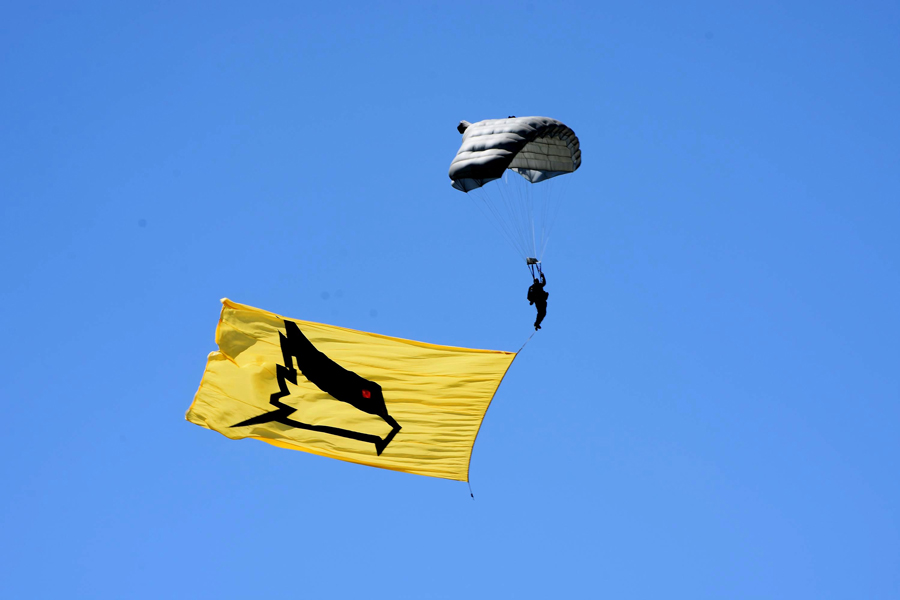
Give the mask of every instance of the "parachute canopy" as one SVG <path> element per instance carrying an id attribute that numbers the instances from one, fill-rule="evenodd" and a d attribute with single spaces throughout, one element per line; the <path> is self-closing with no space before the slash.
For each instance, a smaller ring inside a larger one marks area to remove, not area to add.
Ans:
<path id="1" fill-rule="evenodd" d="M 581 153 L 579 141 L 573 130 L 559 121 L 545 117 L 509 117 L 505 119 L 484 120 L 473 124 L 462 120 L 457 128 L 463 135 L 461 147 L 450 165 L 449 174 L 453 187 L 468 194 L 532 270 L 540 265 L 553 225 L 564 197 L 569 177 L 557 180 L 557 176 L 574 172 L 581 166 Z M 498 179 L 497 184 L 485 185 Z"/>
<path id="2" fill-rule="evenodd" d="M 462 120 L 457 128 L 463 135 L 462 145 L 450 166 L 449 173 L 453 187 L 464 192 L 469 192 L 503 176 L 505 169 L 511 169 L 532 183 L 536 183 L 577 170 L 582 162 L 578 138 L 572 130 L 559 121 L 545 117 L 511 117 L 504 119 L 490 119 L 471 124 Z"/>

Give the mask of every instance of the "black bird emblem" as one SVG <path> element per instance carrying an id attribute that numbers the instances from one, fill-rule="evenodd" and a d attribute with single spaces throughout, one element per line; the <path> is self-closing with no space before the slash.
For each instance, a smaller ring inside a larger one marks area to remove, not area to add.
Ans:
<path id="1" fill-rule="evenodd" d="M 270 403 L 277 409 L 230 426 L 241 427 L 276 422 L 292 427 L 344 437 L 374 444 L 377 454 L 380 455 L 402 427 L 388 413 L 381 386 L 376 383 L 342 367 L 313 346 L 295 322 L 285 320 L 285 334 L 279 332 L 280 344 L 283 356 L 283 364 L 276 365 L 276 374 L 280 390 L 270 395 Z M 336 427 L 309 424 L 290 418 L 298 410 L 280 401 L 289 394 L 286 381 L 297 385 L 298 370 L 309 381 L 336 400 L 347 403 L 362 411 L 379 417 L 393 428 L 383 439 L 379 436 Z"/>

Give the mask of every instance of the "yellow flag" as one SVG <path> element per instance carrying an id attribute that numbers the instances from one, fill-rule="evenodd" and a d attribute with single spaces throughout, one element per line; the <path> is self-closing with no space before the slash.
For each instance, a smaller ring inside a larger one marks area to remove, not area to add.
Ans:
<path id="1" fill-rule="evenodd" d="M 216 333 L 219 350 L 210 354 L 199 389 L 185 417 L 191 422 L 219 432 L 232 439 L 255 438 L 277 446 L 403 472 L 467 481 L 472 447 L 489 404 L 516 353 L 440 346 L 284 317 L 225 299 Z"/>

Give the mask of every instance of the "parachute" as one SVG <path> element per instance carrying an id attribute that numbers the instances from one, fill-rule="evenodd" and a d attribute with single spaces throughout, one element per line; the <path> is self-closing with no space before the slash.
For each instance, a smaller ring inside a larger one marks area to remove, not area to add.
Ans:
<path id="1" fill-rule="evenodd" d="M 526 262 L 533 274 L 535 267 L 539 271 L 553 225 L 565 194 L 564 186 L 554 184 L 558 176 L 574 172 L 582 165 L 579 141 L 573 130 L 557 120 L 545 117 L 511 117 L 504 119 L 483 120 L 473 124 L 462 120 L 457 129 L 463 136 L 461 147 L 450 165 L 449 174 L 453 187 L 465 193 L 474 192 L 476 203 Z M 486 185 L 500 179 L 497 184 Z"/>

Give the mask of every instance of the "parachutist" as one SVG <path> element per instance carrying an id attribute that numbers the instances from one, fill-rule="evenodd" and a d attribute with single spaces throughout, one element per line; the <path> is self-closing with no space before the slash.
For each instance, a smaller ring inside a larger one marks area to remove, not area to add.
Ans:
<path id="1" fill-rule="evenodd" d="M 580 143 L 574 131 L 558 120 L 540 116 L 516 117 L 511 115 L 504 119 L 488 119 L 472 123 L 460 121 L 456 129 L 463 135 L 460 148 L 450 165 L 448 173 L 452 187 L 466 194 L 483 189 L 476 202 L 526 261 L 533 277 L 540 277 L 541 265 L 539 258 L 543 256 L 561 194 L 552 192 L 547 181 L 575 172 L 582 165 Z M 544 298 L 531 302 L 538 305 L 537 331 L 546 311 L 546 301 L 541 282 L 536 279 L 535 284 Z"/>
<path id="2" fill-rule="evenodd" d="M 534 278 L 533 284 L 529 287 L 527 297 L 530 305 L 535 305 L 537 310 L 537 316 L 534 324 L 535 330 L 541 329 L 540 324 L 546 315 L 547 301 L 550 294 L 543 289 L 546 284 L 546 279 L 543 273 L 540 273 L 540 280 Z"/>

